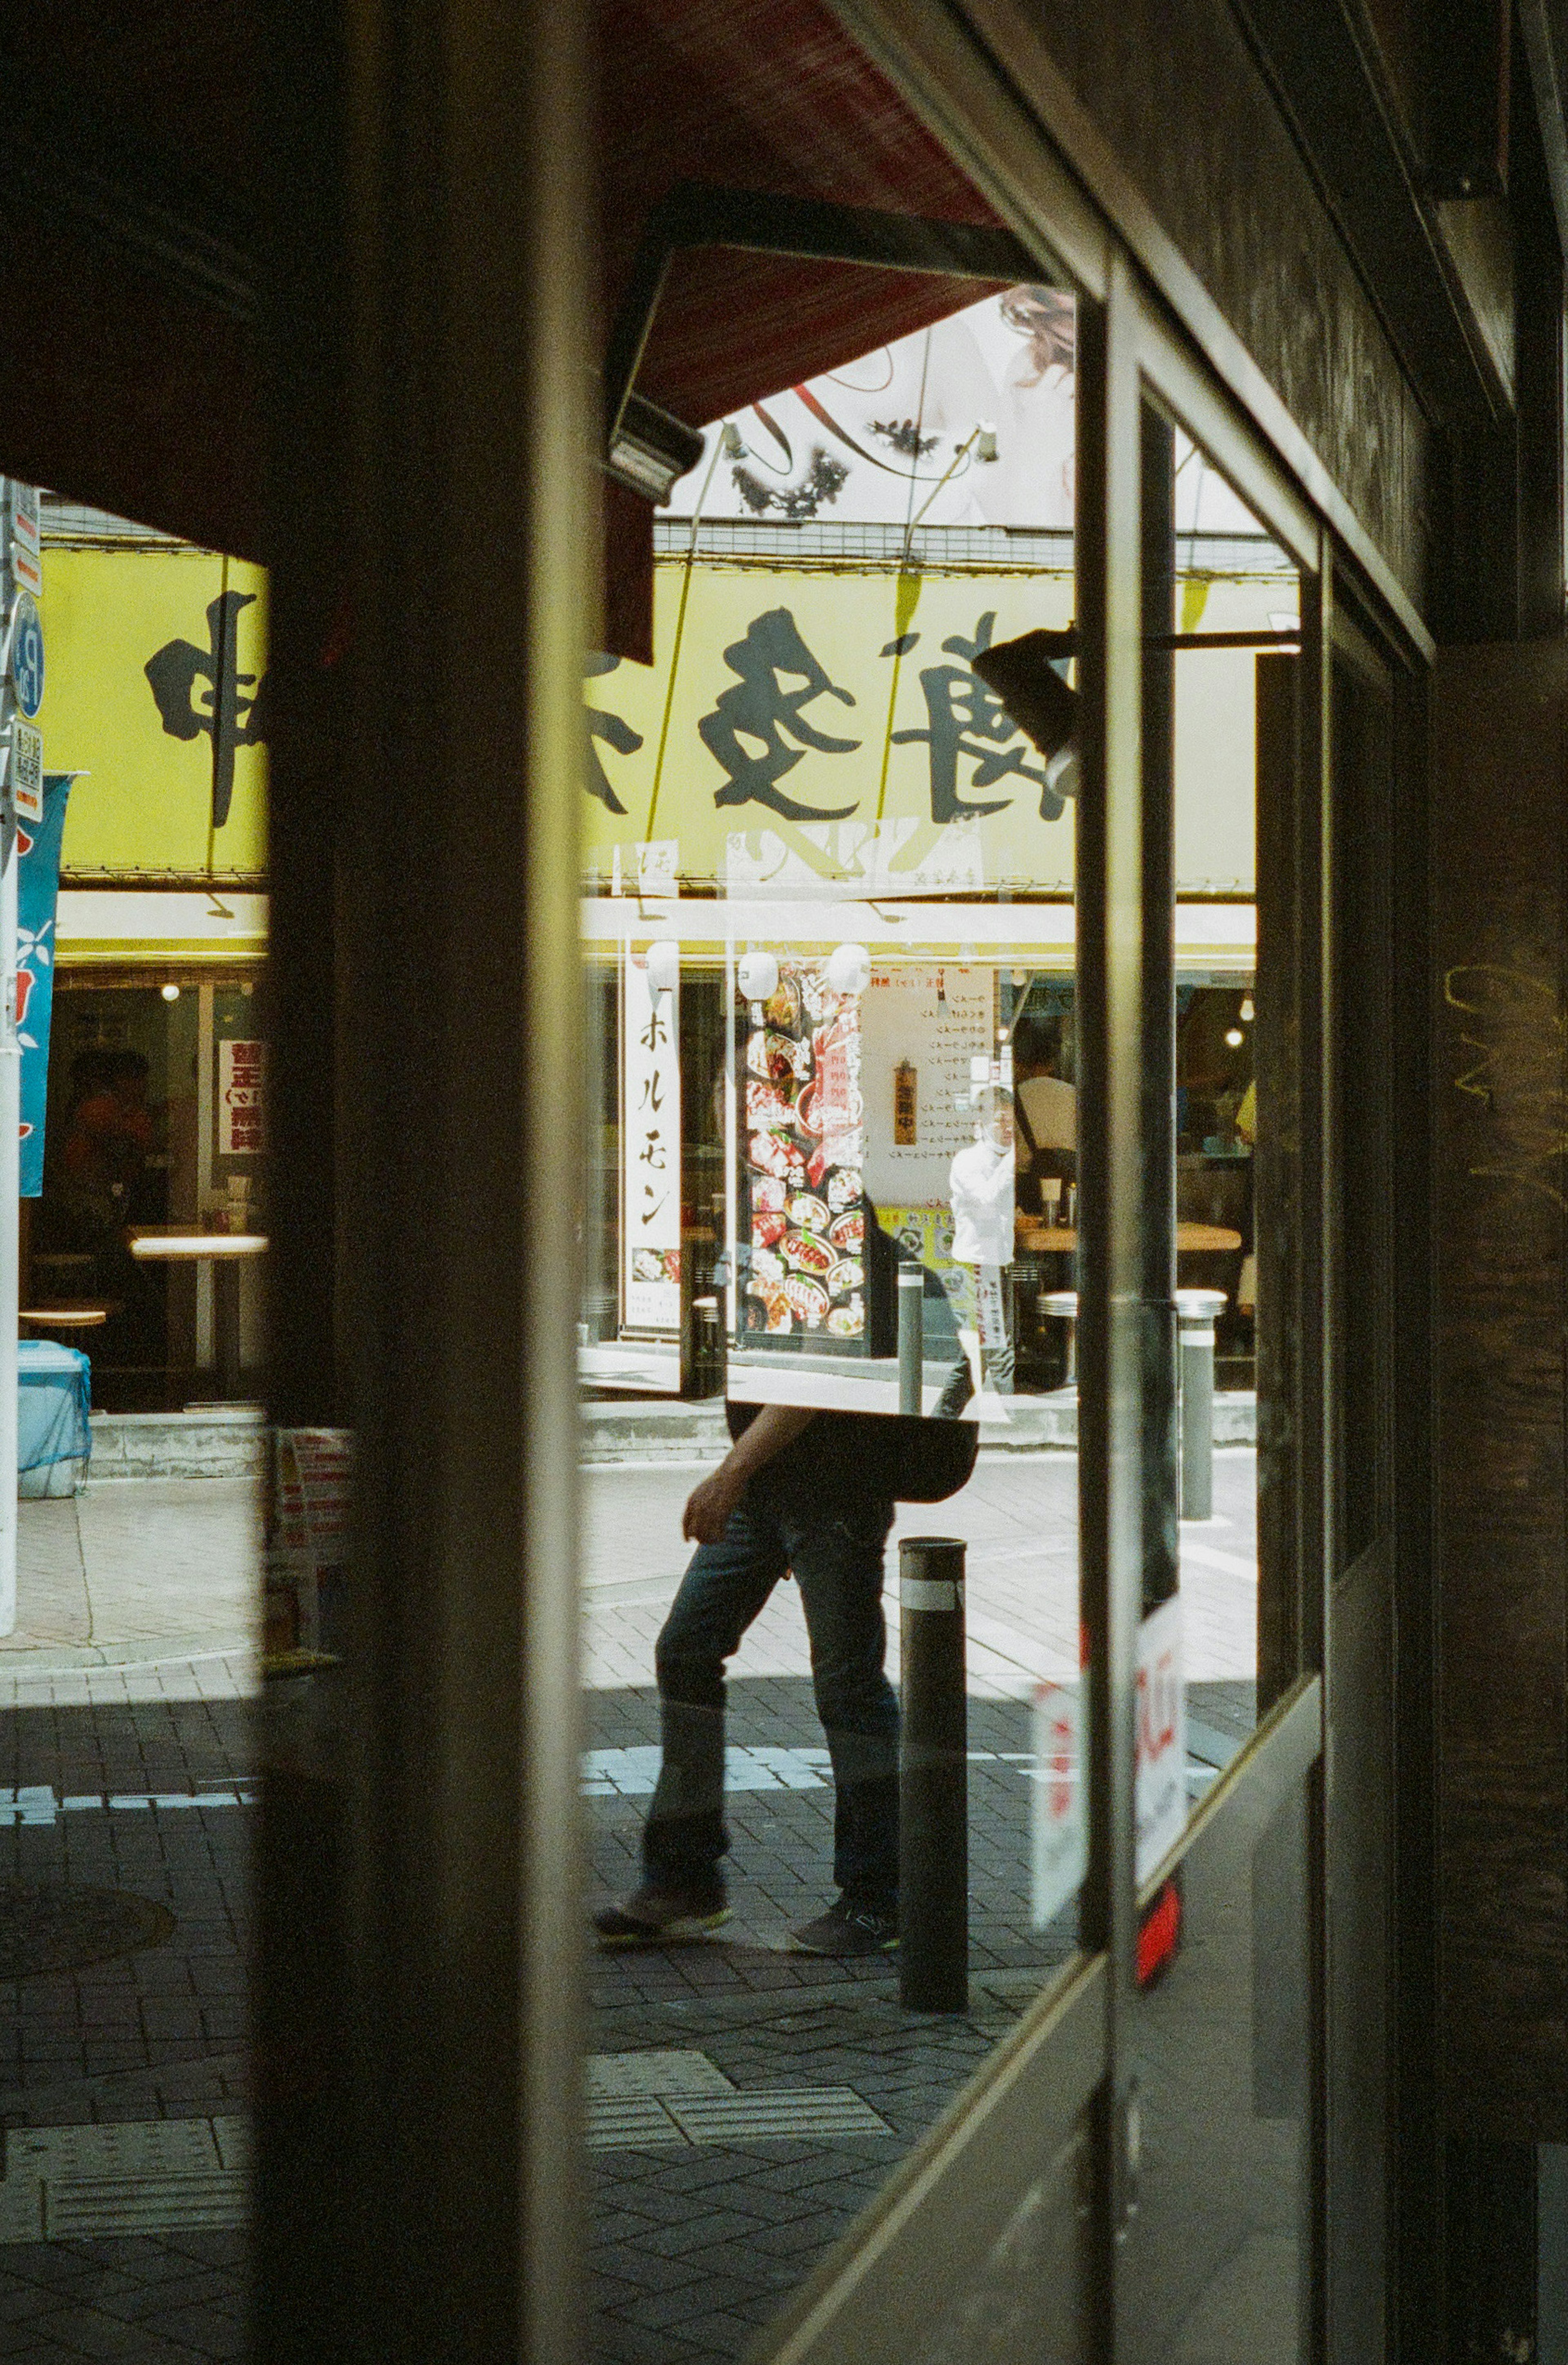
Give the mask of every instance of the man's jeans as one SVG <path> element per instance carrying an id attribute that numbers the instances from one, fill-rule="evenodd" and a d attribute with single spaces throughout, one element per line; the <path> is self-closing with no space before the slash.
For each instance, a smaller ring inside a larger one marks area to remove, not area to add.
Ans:
<path id="1" fill-rule="evenodd" d="M 890 1503 L 870 1503 L 835 1516 L 775 1508 L 748 1490 L 719 1544 L 698 1547 L 655 1648 L 664 1743 L 661 1771 L 644 1836 L 644 1875 L 660 1887 L 711 1892 L 722 1887 L 718 1866 L 729 1844 L 723 1816 L 725 1664 L 780 1578 L 791 1571 L 800 1588 L 808 1631 L 816 1704 L 825 1732 L 836 1788 L 834 1881 L 847 1898 L 890 1909 L 897 1900 L 899 1701 L 884 1672 L 883 1555 L 894 1509 Z"/>

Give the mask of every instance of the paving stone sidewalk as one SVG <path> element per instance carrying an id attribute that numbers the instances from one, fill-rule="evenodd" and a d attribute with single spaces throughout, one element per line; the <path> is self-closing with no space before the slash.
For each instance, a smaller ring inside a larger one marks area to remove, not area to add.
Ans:
<path id="1" fill-rule="evenodd" d="M 753 2105 L 753 2128 L 706 2143 L 610 2141 L 594 2155 L 595 2365 L 678 2365 L 737 2357 L 785 2304 L 1074 1950 L 1074 1908 L 1041 1933 L 1031 1927 L 1032 1689 L 1039 1676 L 1071 1679 L 1078 1659 L 1076 1465 L 1068 1456 L 999 1463 L 984 1458 L 972 1485 L 948 1504 L 902 1512 L 894 1535 L 937 1530 L 969 1541 L 970 1994 L 969 2012 L 949 2017 L 904 2013 L 890 1962 L 832 1962 L 788 1952 L 789 1931 L 831 1899 L 833 1796 L 807 1672 L 803 1621 L 792 1586 L 781 1585 L 745 1640 L 729 1685 L 731 1921 L 711 1942 L 594 1960 L 592 2043 L 609 2078 L 679 2080 L 715 2075 Z M 585 1557 L 596 1893 L 620 1895 L 636 1883 L 640 1826 L 656 1765 L 657 1700 L 648 1678 L 654 1641 L 684 1564 L 678 1509 L 696 1472 L 595 1474 Z M 1190 1714 L 1204 1759 L 1191 1763 L 1194 1795 L 1243 1741 L 1253 1721 L 1256 1599 L 1252 1454 L 1216 1458 L 1216 1521 L 1183 1531 Z M 885 2132 L 825 2130 L 825 2102 L 846 2096 L 868 2107 Z M 889 1552 L 890 1664 L 897 1669 L 896 1550 Z M 788 2134 L 757 2132 L 789 2115 L 793 2097 L 801 2126 Z M 607 2102 L 600 2131 L 613 2136 L 618 2113 Z"/>
<path id="2" fill-rule="evenodd" d="M 1071 1948 L 1070 1917 L 1040 1934 L 1028 1921 L 1030 1691 L 1039 1676 L 1070 1676 L 1078 1660 L 1074 1464 L 1070 1455 L 983 1460 L 973 1486 L 953 1503 L 904 1516 L 901 1528 L 963 1533 L 970 1543 L 970 1826 L 974 1972 L 969 2012 L 947 2020 L 902 2014 L 891 1965 L 823 1962 L 785 1951 L 790 1927 L 828 1901 L 832 1804 L 794 1588 L 782 1586 L 746 1639 L 734 1683 L 735 1914 L 720 1945 L 592 1962 L 596 2351 L 603 2365 L 736 2357 L 868 2202 Z M 253 1719 L 254 1492 L 246 1481 L 130 1485 L 24 1509 L 23 1626 L 0 1650 L 0 1880 L 52 1881 L 137 1898 L 174 1917 L 171 1935 L 137 1952 L 0 1986 L 0 2124 L 12 2130 L 217 2128 L 245 2109 L 248 1782 L 262 1764 Z M 241 2355 L 246 2292 L 233 2180 L 209 2208 L 221 2223 L 0 2244 L 0 2352 L 29 2365 L 109 2355 L 162 2364 Z M 656 1732 L 651 1646 L 684 1563 L 678 1508 L 695 1472 L 665 1466 L 592 1472 L 585 1561 L 590 1792 L 598 1897 L 631 1886 Z M 1192 1704 L 1234 1743 L 1249 1722 L 1254 1605 L 1249 1452 L 1219 1456 L 1219 1521 L 1184 1538 Z"/>

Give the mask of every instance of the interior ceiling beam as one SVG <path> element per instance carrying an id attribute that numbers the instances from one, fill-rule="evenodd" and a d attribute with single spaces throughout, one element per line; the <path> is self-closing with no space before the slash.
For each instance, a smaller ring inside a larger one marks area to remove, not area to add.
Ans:
<path id="1" fill-rule="evenodd" d="M 1402 134 L 1391 116 L 1379 71 L 1370 57 L 1350 0 L 1233 0 L 1314 178 L 1420 401 L 1434 422 L 1450 426 L 1480 425 L 1508 414 L 1512 398 L 1466 299 Z"/>

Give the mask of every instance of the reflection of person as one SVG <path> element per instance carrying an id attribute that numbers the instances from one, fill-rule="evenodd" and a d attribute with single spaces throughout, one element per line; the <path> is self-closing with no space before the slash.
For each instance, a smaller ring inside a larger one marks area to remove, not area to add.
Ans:
<path id="1" fill-rule="evenodd" d="M 952 1255 L 955 1263 L 973 1268 L 975 1324 L 980 1337 L 982 1373 L 1001 1395 L 1014 1392 L 1014 1351 L 1007 1328 L 1003 1272 L 1014 1260 L 1014 1166 L 1011 1095 L 1001 1086 L 985 1085 L 977 1095 L 977 1120 L 973 1143 L 955 1154 L 950 1165 L 949 1186 L 954 1223 Z"/>
<path id="2" fill-rule="evenodd" d="M 724 1789 L 724 1665 L 783 1576 L 794 1575 L 806 1618 L 816 1702 L 825 1732 L 836 1790 L 834 1878 L 841 1894 L 828 1911 L 792 1933 L 796 1947 L 816 1955 L 868 1956 L 893 1948 L 898 1937 L 898 1700 L 884 1671 L 883 1555 L 894 1512 L 897 1424 L 883 1416 L 730 1404 L 726 1408 L 734 1444 L 724 1461 L 689 1497 L 682 1533 L 698 1546 L 655 1648 L 661 1714 L 662 1767 L 643 1836 L 643 1883 L 633 1895 L 595 1917 L 599 1943 L 607 1948 L 668 1945 L 699 1937 L 726 1921 Z"/>
<path id="3" fill-rule="evenodd" d="M 82 1233 L 106 1240 L 132 1218 L 153 1135 L 153 1120 L 146 1104 L 149 1070 L 145 1057 L 129 1049 L 106 1056 L 73 1112 L 61 1153 L 64 1199 Z"/>
<path id="4" fill-rule="evenodd" d="M 1062 1052 L 1050 1029 L 1028 1015 L 1017 1024 L 1014 1034 L 1017 1182 L 1020 1204 L 1037 1214 L 1043 1205 L 1041 1182 L 1048 1179 L 1069 1183 L 1076 1180 L 1077 1116 L 1075 1086 L 1061 1075 Z"/>

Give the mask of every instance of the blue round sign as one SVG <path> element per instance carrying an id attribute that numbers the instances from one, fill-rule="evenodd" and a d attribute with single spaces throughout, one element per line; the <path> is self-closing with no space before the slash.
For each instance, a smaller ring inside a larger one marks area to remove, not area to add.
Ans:
<path id="1" fill-rule="evenodd" d="M 36 717 L 43 701 L 45 670 L 44 642 L 40 617 L 33 595 L 24 590 L 18 594 L 11 650 L 11 677 L 18 706 L 25 718 L 30 721 Z"/>

